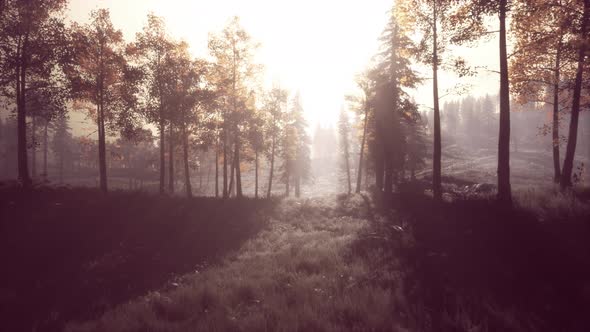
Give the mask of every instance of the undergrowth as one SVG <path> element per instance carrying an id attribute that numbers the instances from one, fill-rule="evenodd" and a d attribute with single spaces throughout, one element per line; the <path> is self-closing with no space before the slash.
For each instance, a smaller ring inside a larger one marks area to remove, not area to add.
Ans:
<path id="1" fill-rule="evenodd" d="M 187 331 L 381 331 L 398 329 L 396 317 L 390 311 L 393 305 L 393 295 L 388 285 L 381 285 L 370 280 L 368 266 L 364 260 L 349 253 L 350 246 L 357 238 L 356 234 L 369 226 L 366 219 L 367 207 L 360 195 L 352 198 L 326 199 L 284 200 L 266 229 L 249 241 L 238 251 L 216 266 L 186 276 L 175 289 L 167 292 L 153 292 L 137 300 L 116 308 L 95 321 L 69 324 L 67 331 Z"/>
<path id="2" fill-rule="evenodd" d="M 585 331 L 588 326 L 586 317 L 590 309 L 590 243 L 590 213 L 588 201 L 579 193 L 562 194 L 558 191 L 527 190 L 514 192 L 515 209 L 498 208 L 488 187 L 465 183 L 454 184 L 440 204 L 423 192 L 428 186 L 420 183 L 401 186 L 389 207 L 377 206 L 368 195 L 346 195 L 309 199 L 223 201 L 208 199 L 187 200 L 138 197 L 116 192 L 113 197 L 116 203 L 87 192 L 60 192 L 59 198 L 42 203 L 29 203 L 45 211 L 43 217 L 24 207 L 18 195 L 6 206 L 15 215 L 38 216 L 16 229 L 28 229 L 60 210 L 54 203 L 82 204 L 92 211 L 109 208 L 94 220 L 75 227 L 76 220 L 64 223 L 81 234 L 89 229 L 100 230 L 99 221 L 127 207 L 127 218 L 140 211 L 151 216 L 127 225 L 123 220 L 107 222 L 96 243 L 110 239 L 106 247 L 113 249 L 123 237 L 124 248 L 135 247 L 126 243 L 146 243 L 157 250 L 144 250 L 140 257 L 158 257 L 158 271 L 175 271 L 172 275 L 159 274 L 159 282 L 130 292 L 124 301 L 106 303 L 92 315 L 73 317 L 65 328 L 70 332 L 111 331 L 484 331 Z M 138 282 L 150 276 L 150 267 L 111 250 L 89 261 L 87 280 L 97 273 L 106 280 L 121 272 L 130 273 L 125 282 Z M 177 265 L 164 262 L 202 262 L 205 253 L 220 258 L 205 264 Z M 112 239 L 105 235 L 115 226 L 124 231 Z M 138 223 L 143 223 L 144 231 L 137 236 Z M 33 233 L 41 234 L 52 229 L 46 227 Z M 130 261 L 136 265 L 121 270 Z M 32 197 L 43 198 L 43 193 Z"/>

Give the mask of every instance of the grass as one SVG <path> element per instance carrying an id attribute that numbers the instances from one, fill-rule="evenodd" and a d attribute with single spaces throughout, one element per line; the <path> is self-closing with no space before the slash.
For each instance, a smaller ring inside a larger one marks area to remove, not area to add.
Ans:
<path id="1" fill-rule="evenodd" d="M 586 191 L 562 195 L 558 191 L 516 190 L 514 210 L 498 209 L 488 189 L 447 178 L 448 199 L 439 204 L 423 193 L 427 183 L 404 184 L 392 205 L 394 209 L 379 209 L 367 195 L 336 196 L 308 199 L 222 201 L 211 199 L 179 199 L 118 192 L 105 197 L 92 190 L 43 188 L 28 194 L 0 188 L 0 214 L 18 218 L 2 224 L 2 252 L 16 268 L 1 281 L 18 286 L 0 314 L 2 328 L 32 318 L 38 330 L 64 330 L 71 332 L 114 331 L 586 331 L 590 303 L 590 208 Z M 35 280 L 43 280 L 39 288 Z"/>
<path id="2" fill-rule="evenodd" d="M 137 193 L 113 192 L 107 196 L 95 190 L 41 187 L 31 192 L 24 192 L 12 187 L 0 187 L 0 259 L 5 267 L 0 275 L 0 326 L 9 331 L 32 330 L 59 331 L 65 322 L 74 319 L 92 319 L 112 307 L 158 288 L 189 272 L 220 260 L 262 229 L 267 222 L 275 203 L 271 201 L 257 200 L 225 201 L 206 198 L 188 199 L 160 197 Z"/>
<path id="3" fill-rule="evenodd" d="M 541 220 L 560 221 L 578 221 L 590 215 L 590 206 L 587 201 L 583 196 L 585 189 L 579 187 L 578 192 L 575 191 L 561 192 L 557 186 L 547 190 L 541 190 L 532 188 L 519 190 L 514 193 L 514 199 L 518 208 L 529 211 L 535 214 Z"/>
<path id="4" fill-rule="evenodd" d="M 397 323 L 390 311 L 393 296 L 389 289 L 374 283 L 368 283 L 368 265 L 358 257 L 350 254 L 350 246 L 357 238 L 357 233 L 369 226 L 365 217 L 366 209 L 363 198 L 356 196 L 352 198 L 328 199 L 284 200 L 266 228 L 254 238 L 246 242 L 242 248 L 219 264 L 203 272 L 187 275 L 177 288 L 165 293 L 152 293 L 112 310 L 96 321 L 70 324 L 67 331 L 219 331 L 380 331 L 397 329 Z"/>
<path id="5" fill-rule="evenodd" d="M 413 242 L 403 250 L 389 249 L 402 263 L 406 288 L 415 290 L 407 293 L 407 306 L 418 308 L 413 314 L 415 321 L 422 320 L 423 324 L 414 326 L 414 330 L 442 331 L 583 331 L 587 329 L 587 313 L 590 309 L 590 246 L 587 240 L 590 236 L 590 221 L 589 204 L 573 195 L 563 195 L 553 192 L 528 191 L 515 193 L 516 208 L 508 210 L 499 208 L 488 194 L 459 197 L 439 205 L 423 194 L 409 190 L 400 195 L 398 206 L 401 220 L 406 220 Z"/>

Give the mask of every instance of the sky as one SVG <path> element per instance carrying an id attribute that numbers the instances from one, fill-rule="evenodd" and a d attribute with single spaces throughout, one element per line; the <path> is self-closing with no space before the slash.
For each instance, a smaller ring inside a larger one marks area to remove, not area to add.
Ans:
<path id="1" fill-rule="evenodd" d="M 87 21 L 91 10 L 99 8 L 110 8 L 113 24 L 122 31 L 127 41 L 133 40 L 136 32 L 141 30 L 146 21 L 147 13 L 153 12 L 165 19 L 170 34 L 173 38 L 185 40 L 191 45 L 191 52 L 196 56 L 206 56 L 208 34 L 220 31 L 232 16 L 239 16 L 244 27 L 261 46 L 258 55 L 258 61 L 265 66 L 264 81 L 268 87 L 274 83 L 301 94 L 306 115 L 311 126 L 334 123 L 341 108 L 346 105 L 344 96 L 356 92 L 354 77 L 366 68 L 372 56 L 377 53 L 379 45 L 378 39 L 387 21 L 387 14 L 393 4 L 392 0 L 214 0 L 70 0 L 69 19 L 82 23 Z M 497 46 L 493 40 L 471 49 L 461 48 L 457 52 L 472 64 L 497 69 Z M 483 71 L 481 76 L 460 83 L 473 84 L 473 95 L 496 94 L 498 89 L 498 75 Z M 417 102 L 427 107 L 432 105 L 430 80 L 412 93 Z M 454 75 L 442 72 L 440 80 L 441 96 L 448 89 L 460 82 Z"/>

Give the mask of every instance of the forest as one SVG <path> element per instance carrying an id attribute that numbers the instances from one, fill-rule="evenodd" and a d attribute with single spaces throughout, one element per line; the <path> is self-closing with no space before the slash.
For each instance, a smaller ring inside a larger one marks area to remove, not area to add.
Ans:
<path id="1" fill-rule="evenodd" d="M 137 1 L 0 0 L 0 262 L 0 331 L 588 331 L 590 327 L 590 5 L 590 0 L 382 0 L 383 8 L 358 1 L 298 4 L 305 8 L 287 15 L 290 1 L 247 0 L 224 8 L 223 4 L 151 1 L 158 6 Z M 181 23 L 182 11 L 193 12 L 198 8 L 210 10 Z M 368 49 L 353 42 L 375 39 L 375 50 Z M 198 44 L 177 31 L 203 36 Z M 380 34 L 370 29 L 381 18 Z M 278 73 L 277 64 L 293 68 Z M 365 62 L 359 68 L 356 53 Z"/>

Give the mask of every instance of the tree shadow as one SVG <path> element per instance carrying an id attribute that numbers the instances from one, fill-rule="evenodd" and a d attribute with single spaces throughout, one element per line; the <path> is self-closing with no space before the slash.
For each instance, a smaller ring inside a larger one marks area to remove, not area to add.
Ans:
<path id="1" fill-rule="evenodd" d="M 37 329 L 43 331 L 60 330 L 66 321 L 95 319 L 106 310 L 148 292 L 168 286 L 173 287 L 175 278 L 188 273 L 194 273 L 228 253 L 235 250 L 264 227 L 275 205 L 272 201 L 247 199 L 226 201 L 210 198 L 185 199 L 134 193 L 114 192 L 106 196 L 92 189 L 40 188 L 29 193 L 10 188 L 0 190 L 0 258 L 5 268 L 0 276 L 0 325 L 10 331 Z"/>
<path id="2" fill-rule="evenodd" d="M 409 326 L 424 331 L 464 331 L 469 330 L 510 331 L 548 331 L 555 330 L 582 331 L 587 328 L 587 314 L 590 310 L 590 244 L 587 240 L 590 236 L 589 216 L 556 220 L 541 220 L 531 213 L 520 209 L 501 209 L 493 200 L 471 197 L 462 197 L 451 202 L 437 203 L 424 193 L 422 185 L 403 189 L 393 203 L 395 217 L 381 223 L 374 223 L 372 233 L 381 235 L 380 241 L 363 241 L 357 243 L 356 252 L 368 257 L 375 253 L 383 256 L 375 268 L 393 271 L 401 276 L 400 280 L 393 280 L 392 288 L 403 286 L 403 301 L 394 306 L 403 312 L 399 317 Z"/>

